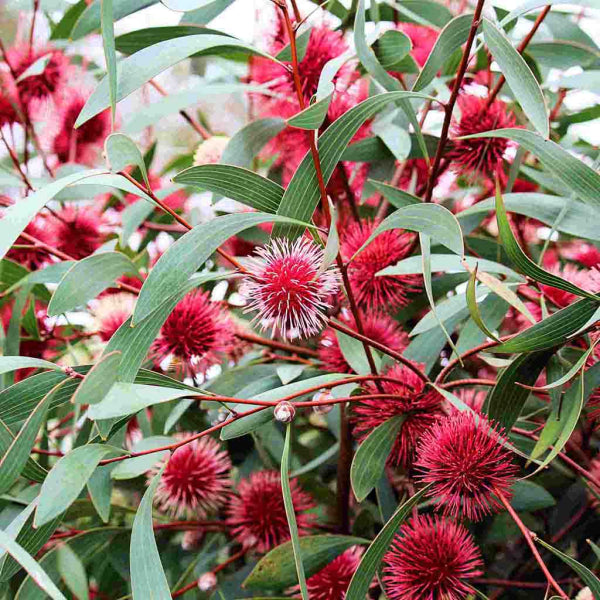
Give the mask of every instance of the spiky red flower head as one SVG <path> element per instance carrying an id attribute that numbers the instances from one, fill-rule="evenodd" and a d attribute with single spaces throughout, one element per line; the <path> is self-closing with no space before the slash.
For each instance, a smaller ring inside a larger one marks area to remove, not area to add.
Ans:
<path id="1" fill-rule="evenodd" d="M 258 471 L 252 473 L 249 477 L 240 481 L 237 487 L 238 494 L 232 498 L 227 508 L 227 524 L 233 537 L 246 548 L 254 548 L 261 554 L 290 539 L 279 473 L 275 471 Z M 302 489 L 296 479 L 291 479 L 290 483 L 291 493 L 295 514 L 300 535 L 306 535 L 312 526 L 314 515 L 307 512 L 315 507 L 312 497 Z"/>
<path id="2" fill-rule="evenodd" d="M 211 367 L 221 362 L 232 347 L 234 340 L 234 327 L 226 311 L 219 303 L 211 301 L 209 292 L 196 291 L 186 295 L 176 306 L 163 325 L 158 338 L 152 345 L 151 352 L 155 363 L 159 365 L 167 360 L 175 360 L 185 373 L 192 375 L 205 373 Z"/>
<path id="3" fill-rule="evenodd" d="M 398 28 L 410 38 L 412 45 L 411 55 L 421 68 L 425 63 L 436 41 L 438 34 L 436 30 L 430 27 L 420 25 L 411 23 L 401 23 Z"/>
<path id="4" fill-rule="evenodd" d="M 495 495 L 496 489 L 508 498 L 511 494 L 510 489 L 517 475 L 517 467 L 513 462 L 511 452 L 503 444 L 507 441 L 497 427 L 490 424 L 484 416 L 465 411 L 448 417 L 435 424 L 421 439 L 415 464 L 420 473 L 419 477 L 423 482 L 432 484 L 429 493 L 446 514 L 457 516 L 462 513 L 470 520 L 476 521 L 502 507 Z"/>
<path id="5" fill-rule="evenodd" d="M 595 291 L 593 281 L 589 271 L 586 269 L 579 269 L 576 265 L 568 263 L 561 267 L 560 264 L 555 265 L 549 270 L 560 277 L 588 291 Z M 563 290 L 547 285 L 541 284 L 541 288 L 545 297 L 556 307 L 560 309 L 564 308 L 568 306 L 579 299 L 579 296 Z"/>
<path id="6" fill-rule="evenodd" d="M 429 172 L 427 161 L 424 159 L 418 158 L 416 159 L 410 159 L 405 162 L 403 170 L 398 183 L 399 187 L 406 190 L 412 185 L 414 185 L 414 189 L 419 189 L 427 183 Z"/>
<path id="7" fill-rule="evenodd" d="M 274 335 L 277 330 L 284 338 L 308 337 L 318 333 L 326 320 L 325 311 L 329 306 L 328 299 L 339 289 L 339 274 L 337 268 L 330 266 L 319 274 L 325 251 L 308 238 L 300 238 L 291 244 L 286 239 L 274 239 L 266 246 L 257 250 L 255 256 L 248 260 L 249 275 L 244 280 L 239 291 L 248 301 L 247 311 L 258 311 L 255 320 L 261 320 L 263 328 L 271 327 Z"/>
<path id="8" fill-rule="evenodd" d="M 380 385 L 385 394 L 389 394 L 390 398 L 365 400 L 354 402 L 352 420 L 354 433 L 361 442 L 377 427 L 392 418 L 401 415 L 405 417 L 388 458 L 388 464 L 409 467 L 414 459 L 418 441 L 443 415 L 443 397 L 436 391 L 427 387 L 421 378 L 405 365 L 397 364 L 384 374 L 399 381 L 382 381 Z M 379 394 L 379 388 L 369 382 L 364 389 L 368 394 Z"/>
<path id="9" fill-rule="evenodd" d="M 185 444 L 176 449 L 167 461 L 167 465 L 163 473 L 154 498 L 155 504 L 163 511 L 175 517 L 202 518 L 217 511 L 227 501 L 231 485 L 230 474 L 231 462 L 228 454 L 215 439 L 205 436 Z M 159 471 L 162 463 L 154 468 L 148 475 L 148 482 Z M 192 434 L 176 435 L 178 441 L 183 441 L 192 436 Z"/>
<path id="10" fill-rule="evenodd" d="M 93 117 L 76 129 L 74 127 L 76 120 L 85 104 L 87 98 L 77 90 L 70 90 L 63 104 L 60 116 L 60 126 L 52 142 L 52 150 L 57 156 L 58 160 L 62 163 L 72 162 L 76 161 L 81 164 L 93 165 L 97 159 L 105 139 L 111 132 L 111 122 L 110 111 L 106 110 Z"/>
<path id="11" fill-rule="evenodd" d="M 99 248 L 105 240 L 105 235 L 102 230 L 102 223 L 101 216 L 95 208 L 87 206 L 83 207 L 67 204 L 64 208 L 48 219 L 49 231 L 55 247 L 78 260 L 87 257 Z"/>
<path id="12" fill-rule="evenodd" d="M 391 310 L 408 304 L 408 294 L 420 291 L 421 276 L 416 275 L 376 276 L 378 272 L 406 258 L 414 235 L 404 231 L 390 230 L 380 234 L 348 264 L 348 277 L 357 302 L 360 306 L 370 310 Z M 370 237 L 379 223 L 372 220 L 363 220 L 352 223 L 344 229 L 341 236 L 341 255 L 348 262 Z"/>
<path id="13" fill-rule="evenodd" d="M 43 265 L 48 263 L 48 253 L 34 248 L 12 248 L 7 254 L 7 258 L 19 263 L 32 271 L 39 269 Z M 25 227 L 24 232 L 34 237 L 40 241 L 52 245 L 53 242 L 46 218 L 38 216 Z M 20 236 L 15 243 L 17 245 L 25 245 L 30 246 L 31 242 Z"/>
<path id="14" fill-rule="evenodd" d="M 453 137 L 457 138 L 492 130 L 515 127 L 516 122 L 514 114 L 508 110 L 506 104 L 499 100 L 494 100 L 488 107 L 488 99 L 469 94 L 459 96 L 458 103 L 461 113 L 460 119 L 454 122 L 452 128 Z M 509 144 L 508 140 L 501 138 L 483 138 L 479 139 L 454 140 L 452 148 L 447 156 L 452 162 L 454 170 L 460 173 L 472 174 L 478 172 L 491 176 L 498 170 Z"/>
<path id="15" fill-rule="evenodd" d="M 402 525 L 392 544 L 391 548 L 384 557 L 383 581 L 386 593 L 390 600 L 462 600 L 471 593 L 467 580 L 482 574 L 480 568 L 483 564 L 480 552 L 471 536 L 465 527 L 442 517 L 425 515 L 412 518 L 409 522 Z"/>
<path id="16" fill-rule="evenodd" d="M 385 313 L 376 311 L 365 314 L 362 323 L 365 335 L 371 339 L 381 343 L 398 352 L 402 352 L 408 344 L 408 335 L 402 331 L 398 322 Z M 333 329 L 328 328 L 322 334 L 318 349 L 318 355 L 324 369 L 328 371 L 340 373 L 352 373 L 353 371 L 342 353 L 336 333 Z M 343 313 L 340 320 L 356 332 L 356 326 L 354 318 L 350 313 Z"/>
<path id="17" fill-rule="evenodd" d="M 560 251 L 562 256 L 566 258 L 577 262 L 589 268 L 600 265 L 600 249 L 594 245 L 580 240 L 576 240 L 571 243 L 561 247 Z"/>
<path id="18" fill-rule="evenodd" d="M 17 110 L 19 104 L 15 85 L 8 73 L 0 72 L 0 127 L 4 127 L 6 125 L 11 125 L 18 122 L 19 118 Z"/>

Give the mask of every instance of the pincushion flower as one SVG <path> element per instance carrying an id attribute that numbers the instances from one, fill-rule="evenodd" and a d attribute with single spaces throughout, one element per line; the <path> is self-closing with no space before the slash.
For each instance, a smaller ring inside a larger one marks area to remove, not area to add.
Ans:
<path id="1" fill-rule="evenodd" d="M 12 248 L 7 254 L 7 258 L 21 264 L 30 270 L 37 270 L 50 261 L 47 253 L 34 248 L 29 247 L 27 248 Z M 50 245 L 54 242 L 51 230 L 48 226 L 47 219 L 39 214 L 35 219 L 30 222 L 24 230 L 25 233 L 35 238 L 39 241 Z M 17 239 L 16 244 L 27 246 L 31 246 L 31 242 L 21 236 Z"/>
<path id="2" fill-rule="evenodd" d="M 393 541 L 391 548 L 384 557 L 383 582 L 386 593 L 390 600 L 464 600 L 471 592 L 468 580 L 483 574 L 480 568 L 484 565 L 479 550 L 465 527 L 442 517 L 425 515 L 412 518 L 408 523 L 403 524 Z"/>
<path id="3" fill-rule="evenodd" d="M 471 520 L 476 521 L 500 509 L 502 505 L 495 495 L 497 490 L 508 498 L 512 495 L 510 489 L 515 480 L 518 470 L 512 459 L 512 453 L 503 445 L 507 440 L 492 423 L 491 425 L 484 416 L 465 411 L 442 419 L 427 431 L 420 440 L 417 459 L 415 463 L 421 482 L 432 484 L 428 493 L 445 513 L 456 517 L 461 514 Z"/>
<path id="4" fill-rule="evenodd" d="M 458 138 L 492 130 L 515 127 L 516 122 L 513 113 L 509 111 L 505 103 L 499 100 L 494 100 L 488 107 L 488 99 L 469 94 L 462 94 L 458 99 L 458 103 L 461 113 L 460 119 L 454 121 L 452 127 L 453 138 Z M 479 138 L 477 139 L 454 139 L 452 147 L 446 157 L 452 161 L 452 168 L 457 172 L 467 174 L 471 176 L 476 173 L 482 173 L 491 177 L 499 168 L 510 144 L 509 140 L 501 138 Z"/>
<path id="5" fill-rule="evenodd" d="M 255 255 L 246 261 L 249 272 L 240 287 L 240 292 L 247 302 L 246 312 L 257 311 L 254 321 L 260 321 L 263 329 L 270 327 L 274 333 L 279 332 L 283 338 L 306 337 L 318 334 L 326 320 L 325 310 L 330 307 L 329 299 L 339 289 L 339 274 L 337 269 L 331 266 L 319 273 L 324 254 L 323 249 L 307 238 L 300 238 L 292 243 L 284 239 L 274 239 L 266 246 L 257 250 Z"/>
<path id="6" fill-rule="evenodd" d="M 227 524 L 233 537 L 246 548 L 254 548 L 261 554 L 290 539 L 290 536 L 281 487 L 281 477 L 277 471 L 257 471 L 239 482 L 236 496 L 232 498 L 227 508 Z M 304 535 L 309 532 L 315 516 L 309 512 L 315 505 L 310 495 L 302 489 L 296 479 L 291 479 L 290 483 L 291 493 L 299 534 Z"/>
<path id="7" fill-rule="evenodd" d="M 183 372 L 191 376 L 204 375 L 209 368 L 220 363 L 232 347 L 234 340 L 234 327 L 226 311 L 216 302 L 211 302 L 209 292 L 196 291 L 185 296 L 175 307 L 161 328 L 159 336 L 151 346 L 151 355 L 156 365 L 164 365 L 164 361 L 174 361 Z"/>
<path id="8" fill-rule="evenodd" d="M 95 207 L 87 206 L 79 206 L 72 204 L 66 204 L 64 208 L 47 218 L 49 233 L 55 247 L 78 260 L 87 257 L 98 249 L 105 240 L 105 234 L 102 225 L 102 216 Z"/>
<path id="9" fill-rule="evenodd" d="M 388 464 L 409 467 L 413 462 L 418 442 L 422 437 L 443 415 L 443 397 L 436 391 L 427 387 L 421 378 L 405 365 L 398 364 L 387 371 L 386 376 L 397 379 L 398 383 L 390 381 L 382 381 L 380 385 L 384 393 L 390 395 L 389 399 L 381 398 L 357 401 L 352 403 L 352 413 L 353 433 L 362 442 L 374 429 L 395 416 L 403 416 L 404 420 L 400 429 L 388 458 Z M 379 390 L 374 384 L 370 383 L 363 388 L 369 394 L 380 394 Z"/>
<path id="10" fill-rule="evenodd" d="M 96 303 L 93 310 L 94 320 L 93 328 L 96 333 L 102 342 L 108 342 L 117 330 L 132 314 L 135 303 L 135 298 L 131 293 L 104 294 Z"/>
<path id="11" fill-rule="evenodd" d="M 398 322 L 388 315 L 378 311 L 363 315 L 362 322 L 364 330 L 364 335 L 380 343 L 397 352 L 402 352 L 408 344 L 408 335 L 402 331 Z M 323 333 L 318 346 L 318 355 L 324 369 L 328 371 L 340 373 L 349 373 L 354 372 L 342 353 L 335 330 L 328 328 Z M 340 320 L 356 332 L 356 325 L 353 316 L 348 313 L 342 313 Z"/>
<path id="12" fill-rule="evenodd" d="M 347 266 L 348 277 L 357 302 L 360 306 L 370 310 L 391 310 L 407 305 L 410 295 L 420 290 L 421 277 L 417 275 L 393 275 L 377 276 L 377 273 L 387 267 L 395 264 L 408 256 L 414 236 L 407 232 L 396 230 L 385 231 L 379 235 L 355 256 L 356 252 L 361 248 L 375 230 L 379 223 L 373 220 L 363 220 L 349 224 L 340 235 L 341 243 L 340 251 L 345 261 L 349 261 L 354 256 Z"/>
<path id="13" fill-rule="evenodd" d="M 158 508 L 174 517 L 198 518 L 202 519 L 215 512 L 226 502 L 230 492 L 231 482 L 230 478 L 231 462 L 228 454 L 215 439 L 206 436 L 194 440 L 177 448 L 169 458 L 154 497 L 154 501 Z M 148 475 L 148 482 L 158 472 L 162 464 L 158 464 Z M 182 442 L 194 434 L 178 434 L 175 439 Z"/>

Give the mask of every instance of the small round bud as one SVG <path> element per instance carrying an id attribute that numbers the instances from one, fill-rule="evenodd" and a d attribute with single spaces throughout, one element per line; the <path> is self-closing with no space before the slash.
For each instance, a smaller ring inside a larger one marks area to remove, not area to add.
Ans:
<path id="1" fill-rule="evenodd" d="M 330 390 L 324 389 L 314 394 L 312 401 L 318 402 L 327 401 L 333 399 L 333 396 Z M 334 405 L 332 404 L 326 404 L 322 405 L 318 405 L 313 407 L 314 412 L 321 415 L 324 415 L 328 413 L 333 409 Z"/>
<path id="2" fill-rule="evenodd" d="M 197 582 L 197 586 L 200 591 L 205 592 L 212 591 L 217 585 L 217 579 L 216 575 L 212 572 L 206 572 L 199 577 Z"/>
<path id="3" fill-rule="evenodd" d="M 282 401 L 275 407 L 274 412 L 275 419 L 283 423 L 290 423 L 294 419 L 296 411 L 292 403 L 286 401 Z"/>
<path id="4" fill-rule="evenodd" d="M 212 419 L 211 424 L 214 426 L 222 423 L 229 419 L 231 414 L 228 410 L 223 409 L 219 409 L 214 419 Z"/>

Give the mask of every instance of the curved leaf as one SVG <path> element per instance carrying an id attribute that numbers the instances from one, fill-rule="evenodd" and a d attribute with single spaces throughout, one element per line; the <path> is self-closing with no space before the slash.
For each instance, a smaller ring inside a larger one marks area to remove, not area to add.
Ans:
<path id="1" fill-rule="evenodd" d="M 145 162 L 141 152 L 133 140 L 123 133 L 114 133 L 106 138 L 104 147 L 108 163 L 111 170 L 116 172 L 124 170 L 126 167 L 134 165 L 141 173 L 148 188 L 150 188 L 150 184 Z"/>
<path id="2" fill-rule="evenodd" d="M 121 360 L 121 352 L 116 351 L 102 355 L 98 361 L 85 376 L 73 396 L 72 401 L 75 404 L 82 404 L 93 405 L 97 404 L 103 400 L 117 379 Z"/>
<path id="3" fill-rule="evenodd" d="M 286 124 L 285 120 L 278 118 L 265 118 L 253 121 L 241 129 L 232 137 L 224 151 L 221 160 L 221 164 L 228 164 L 246 168 L 250 167 L 255 157 L 270 140 L 283 130 Z"/>
<path id="4" fill-rule="evenodd" d="M 81 14 L 77 20 L 69 36 L 65 36 L 75 40 L 79 39 L 100 28 L 101 26 L 101 0 L 93 0 Z M 129 15 L 142 9 L 157 3 L 159 0 L 113 0 L 113 20 L 117 21 Z"/>
<path id="5" fill-rule="evenodd" d="M 0 374 L 1 374 L 25 368 L 61 370 L 61 367 L 55 364 L 45 360 L 36 358 L 20 356 L 0 356 Z"/>

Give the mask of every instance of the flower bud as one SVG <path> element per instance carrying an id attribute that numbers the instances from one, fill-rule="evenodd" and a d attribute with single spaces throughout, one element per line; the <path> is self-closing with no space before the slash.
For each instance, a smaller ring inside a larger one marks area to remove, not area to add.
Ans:
<path id="1" fill-rule="evenodd" d="M 216 587 L 217 583 L 217 579 L 216 575 L 212 572 L 206 572 L 199 577 L 197 582 L 197 586 L 199 590 L 203 592 L 207 592 L 211 591 Z"/>
<path id="2" fill-rule="evenodd" d="M 274 412 L 275 419 L 283 423 L 290 423 L 294 419 L 296 411 L 292 403 L 286 401 L 282 401 L 275 407 Z"/>
<path id="3" fill-rule="evenodd" d="M 314 394 L 312 400 L 316 402 L 320 402 L 330 400 L 333 398 L 331 391 L 326 389 L 323 389 Z M 314 412 L 318 414 L 323 415 L 328 414 L 333 409 L 334 405 L 332 404 L 326 404 L 322 405 L 318 405 L 313 407 Z"/>

